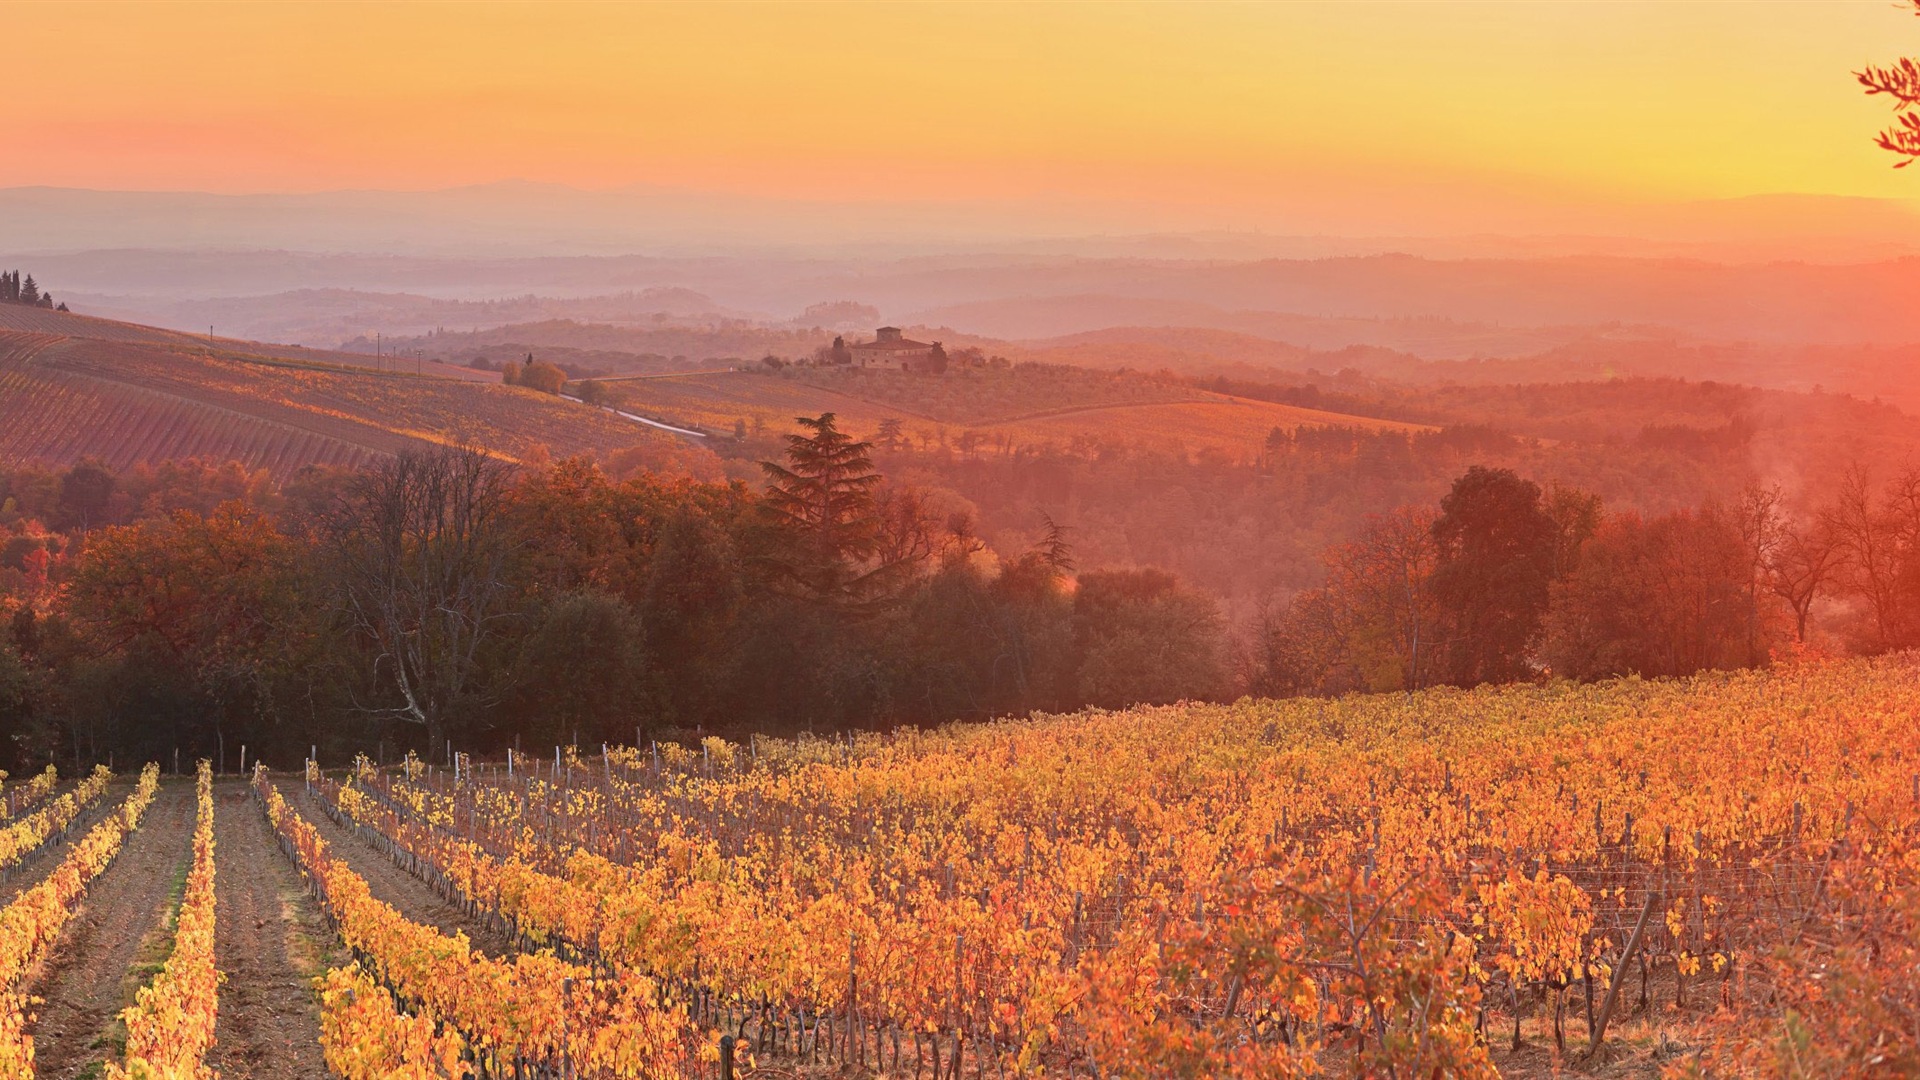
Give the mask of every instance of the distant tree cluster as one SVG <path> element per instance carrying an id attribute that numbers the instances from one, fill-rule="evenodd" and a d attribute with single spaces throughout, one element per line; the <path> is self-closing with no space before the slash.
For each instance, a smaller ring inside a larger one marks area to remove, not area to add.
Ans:
<path id="1" fill-rule="evenodd" d="M 848 326 L 877 326 L 881 316 L 879 309 L 874 306 L 850 300 L 840 300 L 816 303 L 808 306 L 795 321 L 799 325 L 833 328 Z"/>
<path id="2" fill-rule="evenodd" d="M 64 303 L 56 303 L 52 294 L 42 290 L 31 274 L 22 275 L 21 271 L 16 270 L 9 272 L 0 272 L 0 302 L 63 311 L 69 310 Z"/>
<path id="3" fill-rule="evenodd" d="M 164 482 L 87 463 L 62 472 L 0 473 L 0 730 L 0 767 L 49 759 L 232 754 L 237 744 L 295 761 L 314 743 L 330 756 L 381 745 L 443 754 L 448 743 L 475 750 L 726 731 L 830 730 L 1225 696 L 1233 687 L 1223 624 L 1214 602 L 1161 570 L 1076 569 L 1069 531 L 1044 518 L 1028 551 L 996 559 L 978 538 L 964 503 L 882 478 L 865 443 L 846 436 L 830 415 L 807 419 L 764 470 L 765 485 L 681 483 L 647 475 L 617 482 L 583 459 L 527 470 L 460 449 L 402 455 L 360 472 L 310 471 L 275 490 L 232 470 L 187 470 Z"/>
<path id="4" fill-rule="evenodd" d="M 1392 690 L 1524 680 L 1548 674 L 1587 679 L 1618 675 L 1669 676 L 1766 664 L 1777 649 L 1807 643 L 1811 610 L 1823 599 L 1833 607 L 1847 647 L 1865 652 L 1920 646 L 1920 470 L 1911 470 L 1878 490 L 1860 469 L 1850 473 L 1830 502 L 1798 521 L 1787 514 L 1778 490 L 1750 486 L 1731 506 L 1715 503 L 1649 517 L 1630 511 L 1606 513 L 1598 497 L 1561 486 L 1546 491 L 1509 470 L 1474 467 L 1457 480 L 1436 511 L 1411 507 L 1371 521 L 1358 538 L 1326 551 L 1327 584 L 1302 593 L 1264 625 L 1253 683 L 1273 693 Z"/>
<path id="5" fill-rule="evenodd" d="M 568 381 L 567 373 L 556 365 L 536 360 L 532 353 L 527 353 L 523 363 L 518 364 L 508 361 L 502 365 L 502 381 L 508 386 L 521 386 L 544 393 L 559 395 Z"/>

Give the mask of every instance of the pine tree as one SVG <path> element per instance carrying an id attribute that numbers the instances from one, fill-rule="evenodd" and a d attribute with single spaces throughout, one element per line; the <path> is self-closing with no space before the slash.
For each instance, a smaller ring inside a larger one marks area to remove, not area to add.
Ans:
<path id="1" fill-rule="evenodd" d="M 1075 569 L 1071 546 L 1067 538 L 1069 528 L 1058 524 L 1051 515 L 1043 511 L 1041 515 L 1044 528 L 1043 537 L 1033 549 L 1044 564 L 1057 575 L 1070 575 Z"/>
<path id="2" fill-rule="evenodd" d="M 0 271 L 0 302 L 14 303 L 18 301 L 19 294 L 18 271 L 8 273 Z"/>
<path id="3" fill-rule="evenodd" d="M 19 289 L 18 302 L 30 305 L 37 305 L 40 297 L 38 286 L 31 274 L 27 274 Z"/>
<path id="4" fill-rule="evenodd" d="M 876 553 L 877 523 L 873 510 L 873 491 L 882 481 L 869 456 L 871 445 L 837 430 L 832 412 L 816 418 L 796 418 L 812 435 L 787 435 L 786 465 L 770 462 L 760 463 L 769 480 L 765 504 L 777 523 L 797 540 L 769 559 L 776 573 L 815 598 L 832 602 L 857 597 L 879 569 L 862 566 Z"/>

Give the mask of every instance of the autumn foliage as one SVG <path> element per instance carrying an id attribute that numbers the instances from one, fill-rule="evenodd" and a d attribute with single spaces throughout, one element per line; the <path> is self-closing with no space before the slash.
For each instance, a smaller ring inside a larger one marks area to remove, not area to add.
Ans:
<path id="1" fill-rule="evenodd" d="M 109 1061 L 106 1073 L 111 1080 L 211 1080 L 216 1074 L 205 1062 L 213 1043 L 221 977 L 215 962 L 215 880 L 212 779 L 209 762 L 200 762 L 196 780 L 196 822 L 193 838 L 193 859 L 175 928 L 172 954 L 151 982 L 140 988 L 135 1003 L 121 1014 L 127 1035 L 124 1065 Z"/>
<path id="2" fill-rule="evenodd" d="M 158 766 L 149 764 L 142 772 L 134 790 L 122 804 L 76 843 L 46 880 L 21 893 L 0 912 L 0 1079 L 33 1080 L 33 1038 L 28 1032 L 32 1003 L 27 997 L 26 978 L 42 963 L 75 913 L 90 884 L 107 868 L 127 835 L 137 828 L 158 787 Z"/>
<path id="3" fill-rule="evenodd" d="M 1520 1043 L 1559 1057 L 1642 1055 L 1656 1027 L 1684 1040 L 1673 1066 L 1827 1076 L 1863 1054 L 1907 1062 L 1915 830 L 1914 662 L 1897 657 L 1682 679 L 1430 690 L 1418 694 L 1098 712 L 835 740 L 706 741 L 434 766 L 415 758 L 385 770 L 364 759 L 345 781 L 308 773 L 324 804 L 456 897 L 513 927 L 525 949 L 547 949 L 651 983 L 696 1026 L 742 1034 L 767 1061 L 858 1062 L 897 1075 L 930 1058 L 964 1070 L 1089 1071 L 1124 1077 L 1263 1075 L 1487 1075 Z"/>

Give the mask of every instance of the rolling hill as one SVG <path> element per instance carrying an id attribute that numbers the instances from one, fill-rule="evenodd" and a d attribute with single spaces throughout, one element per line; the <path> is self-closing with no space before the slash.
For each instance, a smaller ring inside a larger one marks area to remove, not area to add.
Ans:
<path id="1" fill-rule="evenodd" d="M 196 337 L 142 326 L 23 308 L 0 307 L 0 464 L 64 465 L 91 456 L 117 468 L 190 457 L 236 460 L 283 477 L 309 465 L 357 465 L 413 447 L 455 444 L 475 446 L 519 462 L 583 454 L 699 475 L 718 475 L 712 456 L 668 434 L 568 400 L 476 379 L 473 373 L 422 363 L 413 371 L 376 370 L 373 357 Z"/>
<path id="2" fill-rule="evenodd" d="M 116 468 L 193 457 L 236 461 L 285 477 L 308 465 L 354 466 L 416 446 L 462 443 L 522 462 L 577 455 L 702 476 L 720 476 L 721 464 L 704 443 L 634 421 L 640 417 L 728 436 L 743 422 L 752 432 L 789 432 L 795 417 L 833 411 L 856 436 L 871 437 L 885 418 L 901 420 L 906 436 L 926 446 L 975 435 L 1019 445 L 1126 444 L 1253 452 L 1272 429 L 1317 425 L 1412 429 L 1408 425 L 1218 394 L 1142 375 L 1040 365 L 953 372 L 937 378 L 894 373 L 800 369 L 695 373 L 614 381 L 615 402 L 630 416 L 498 383 L 496 375 L 450 364 L 202 336 L 130 323 L 15 306 L 0 306 L 0 465 L 63 465 L 95 457 Z"/>
<path id="3" fill-rule="evenodd" d="M 1257 450 L 1272 430 L 1317 426 L 1353 427 L 1368 430 L 1419 430 L 1421 426 L 1218 394 L 1130 374 L 1034 366 L 1008 370 L 966 371 L 933 378 L 886 371 L 791 369 L 781 373 L 746 370 L 646 377 L 609 383 L 621 409 L 664 422 L 725 434 L 744 424 L 749 431 L 788 431 L 795 417 L 833 411 L 844 430 L 862 438 L 874 438 L 883 419 L 900 420 L 905 436 L 927 446 L 969 433 L 1025 445 L 1104 444 L 1217 449 L 1240 456 Z"/>

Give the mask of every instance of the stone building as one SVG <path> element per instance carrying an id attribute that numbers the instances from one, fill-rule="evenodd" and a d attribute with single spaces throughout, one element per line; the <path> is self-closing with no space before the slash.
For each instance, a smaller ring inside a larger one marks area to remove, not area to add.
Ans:
<path id="1" fill-rule="evenodd" d="M 938 348 L 937 343 L 926 343 L 904 338 L 902 329 L 895 327 L 880 327 L 874 341 L 854 343 L 849 348 L 855 366 L 907 370 L 926 370 Z"/>

